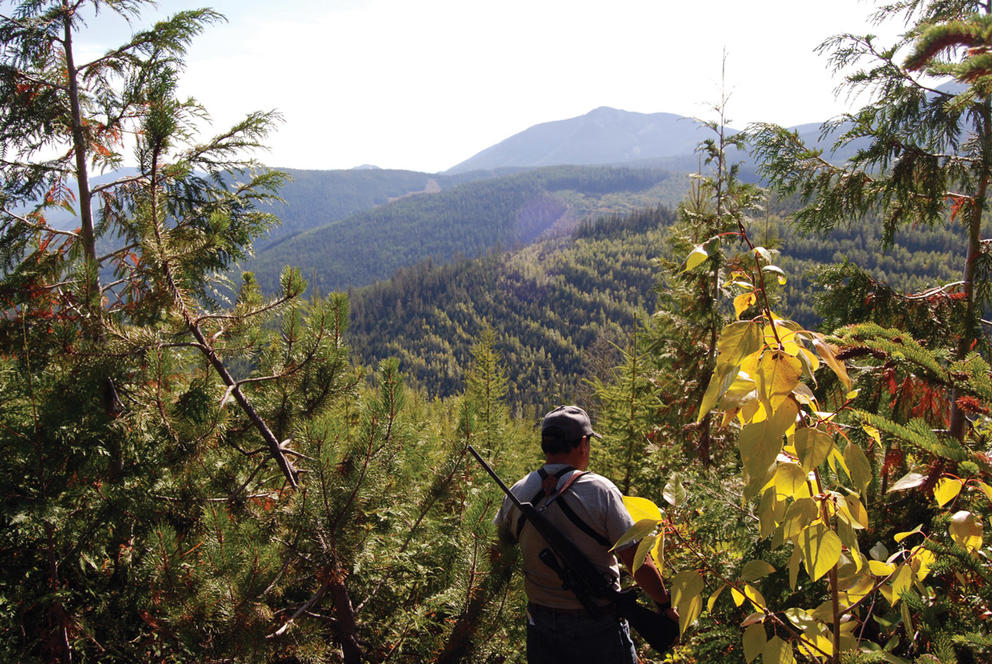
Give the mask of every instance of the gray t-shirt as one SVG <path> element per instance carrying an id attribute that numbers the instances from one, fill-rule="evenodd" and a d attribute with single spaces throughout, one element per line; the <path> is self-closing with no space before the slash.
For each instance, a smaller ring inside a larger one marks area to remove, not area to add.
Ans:
<path id="1" fill-rule="evenodd" d="M 611 481 L 594 473 L 584 473 L 557 500 L 565 502 L 584 523 L 611 543 L 616 542 L 634 523 L 623 503 L 621 493 Z M 530 602 L 546 607 L 562 609 L 579 609 L 583 607 L 571 591 L 562 589 L 561 580 L 551 568 L 539 559 L 539 553 L 548 546 L 530 523 L 524 525 L 519 538 L 525 577 L 525 590 Z M 615 587 L 619 589 L 619 566 L 615 555 L 571 522 L 558 505 L 549 504 L 546 496 L 534 506 L 581 550 L 594 565 L 613 578 Z M 511 487 L 512 493 L 522 502 L 531 500 L 541 489 L 543 480 L 535 470 Z M 521 512 L 506 497 L 494 522 L 515 537 Z M 551 476 L 566 467 L 562 464 L 546 464 L 543 469 Z M 558 481 L 558 490 L 564 485 L 575 471 L 564 474 Z"/>

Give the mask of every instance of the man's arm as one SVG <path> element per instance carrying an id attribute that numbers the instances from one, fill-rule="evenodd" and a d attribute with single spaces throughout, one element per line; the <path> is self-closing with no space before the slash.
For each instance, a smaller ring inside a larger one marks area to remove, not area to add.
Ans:
<path id="1" fill-rule="evenodd" d="M 671 604 L 670 594 L 666 589 L 661 575 L 654 563 L 653 559 L 649 554 L 644 562 L 633 576 L 639 587 L 660 606 L 668 606 L 662 612 L 667 614 L 674 620 L 678 621 L 679 617 L 677 611 Z M 636 552 L 637 546 L 629 546 L 617 552 L 617 556 L 626 566 L 629 570 L 633 570 L 634 557 Z"/>
<path id="2" fill-rule="evenodd" d="M 659 605 L 667 604 L 670 600 L 670 596 L 664 585 L 663 580 L 650 555 L 649 555 L 641 566 L 633 575 L 636 583 Z M 629 546 L 617 552 L 617 556 L 629 570 L 633 570 L 636 546 Z"/>

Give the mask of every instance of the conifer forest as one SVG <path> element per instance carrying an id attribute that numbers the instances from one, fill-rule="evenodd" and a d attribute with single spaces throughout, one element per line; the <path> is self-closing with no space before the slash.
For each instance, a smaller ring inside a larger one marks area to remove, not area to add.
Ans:
<path id="1" fill-rule="evenodd" d="M 250 110 L 231 128 L 210 126 L 208 110 L 178 93 L 187 49 L 224 17 L 210 9 L 181 11 L 154 24 L 142 19 L 149 0 L 19 0 L 0 21 L 0 661 L 13 663 L 178 662 L 255 664 L 525 662 L 525 600 L 516 547 L 501 544 L 492 521 L 504 497 L 467 451 L 471 444 L 510 482 L 543 463 L 537 426 L 543 413 L 565 402 L 585 406 L 603 439 L 594 443 L 591 467 L 637 500 L 637 557 L 661 568 L 679 614 L 680 644 L 663 656 L 637 641 L 641 661 L 727 664 L 992 663 L 992 6 L 975 0 L 904 0 L 869 8 L 905 26 L 894 42 L 853 34 L 825 38 L 821 53 L 859 104 L 826 127 L 841 161 L 772 123 L 726 132 L 726 98 L 719 100 L 692 178 L 675 178 L 655 170 L 551 168 L 485 180 L 441 179 L 442 193 L 398 200 L 355 225 L 306 231 L 307 256 L 275 228 L 290 175 L 266 167 L 254 157 L 282 117 Z M 77 51 L 83 8 L 132 23 L 131 38 L 92 60 Z M 318 242 L 346 244 L 369 273 L 343 263 L 312 266 L 325 250 Z M 380 194 L 369 177 L 341 218 Z M 403 235 L 421 237 L 430 254 L 404 256 Z M 678 193 L 673 205 L 646 202 L 661 190 Z M 408 173 L 406 189 L 426 186 Z"/>

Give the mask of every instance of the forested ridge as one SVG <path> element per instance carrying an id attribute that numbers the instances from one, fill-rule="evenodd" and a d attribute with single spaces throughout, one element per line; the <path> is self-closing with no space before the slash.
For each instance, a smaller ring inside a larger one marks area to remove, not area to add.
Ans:
<path id="1" fill-rule="evenodd" d="M 350 291 L 352 322 L 349 334 L 357 356 L 370 365 L 393 356 L 412 380 L 432 395 L 450 396 L 462 390 L 466 363 L 479 332 L 489 324 L 496 332 L 496 345 L 506 364 L 509 378 L 508 400 L 518 408 L 558 394 L 563 400 L 588 394 L 588 380 L 598 376 L 590 368 L 608 369 L 619 356 L 615 346 L 622 346 L 654 309 L 664 262 L 679 262 L 667 240 L 676 216 L 674 211 L 663 207 L 630 213 L 587 218 L 570 233 L 513 251 L 494 251 L 479 259 L 463 259 L 446 264 L 429 260 L 401 270 L 371 286 Z M 891 247 L 881 247 L 880 225 L 872 219 L 854 227 L 835 230 L 828 238 L 803 234 L 783 220 L 789 208 L 774 204 L 775 214 L 756 219 L 754 232 L 764 245 L 779 252 L 778 263 L 790 275 L 785 285 L 774 288 L 781 307 L 806 327 L 817 328 L 823 313 L 806 293 L 826 288 L 817 278 L 827 266 L 848 262 L 900 294 L 923 292 L 931 284 L 953 282 L 958 277 L 952 256 L 962 241 L 961 230 L 947 223 L 898 233 Z"/>
<path id="2" fill-rule="evenodd" d="M 863 105 L 839 119 L 837 164 L 796 133 L 770 123 L 729 131 L 726 96 L 716 104 L 692 182 L 634 169 L 563 168 L 507 174 L 401 198 L 317 231 L 376 264 L 354 279 L 306 281 L 316 264 L 242 273 L 253 248 L 273 226 L 286 176 L 252 159 L 279 122 L 275 112 L 250 112 L 232 126 L 206 133 L 204 108 L 178 93 L 186 49 L 222 17 L 210 9 L 183 11 L 134 32 L 100 58 L 81 63 L 74 38 L 88 27 L 78 7 L 104 11 L 129 28 L 139 25 L 147 0 L 25 0 L 0 19 L 0 493 L 0 661 L 32 663 L 111 662 L 310 664 L 525 662 L 526 603 L 516 547 L 499 537 L 492 519 L 504 497 L 468 453 L 471 444 L 510 482 L 543 462 L 535 426 L 544 412 L 573 399 L 588 408 L 600 438 L 590 447 L 592 468 L 615 481 L 636 524 L 619 542 L 636 542 L 635 566 L 650 555 L 668 583 L 681 639 L 670 653 L 657 653 L 635 635 L 640 661 L 737 664 L 967 664 L 992 661 L 992 320 L 992 250 L 988 220 L 992 174 L 992 14 L 986 2 L 935 0 L 880 5 L 877 16 L 909 28 L 885 48 L 875 37 L 846 34 L 825 43 L 824 52 Z M 745 149 L 759 166 L 762 187 L 732 162 Z M 657 195 L 677 182 L 679 204 L 659 207 Z M 57 210 L 74 215 L 74 225 L 49 223 Z M 132 147 L 137 167 L 118 170 Z M 381 181 L 361 195 L 376 202 Z M 928 87 L 935 75 L 957 85 Z"/>
<path id="3" fill-rule="evenodd" d="M 443 263 L 458 257 L 474 257 L 495 249 L 509 249 L 531 243 L 544 233 L 570 229 L 589 213 L 627 210 L 656 203 L 672 194 L 674 175 L 661 170 L 599 167 L 556 167 L 475 180 L 436 192 L 410 195 L 338 221 L 299 233 L 258 252 L 257 257 L 244 266 L 254 272 L 265 290 L 274 291 L 282 266 L 291 264 L 301 269 L 321 292 L 368 284 L 389 277 L 394 271 L 430 258 Z"/>

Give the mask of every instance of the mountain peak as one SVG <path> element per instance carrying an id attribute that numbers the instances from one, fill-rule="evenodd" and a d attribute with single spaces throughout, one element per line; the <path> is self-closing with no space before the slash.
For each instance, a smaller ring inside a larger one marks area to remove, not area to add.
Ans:
<path id="1" fill-rule="evenodd" d="M 448 174 L 479 170 L 494 170 L 504 168 L 531 168 L 560 165 L 622 165 L 640 161 L 692 154 L 707 132 L 690 118 L 667 113 L 648 114 L 621 110 L 601 105 L 582 116 L 535 125 L 481 152 L 449 169 Z"/>

